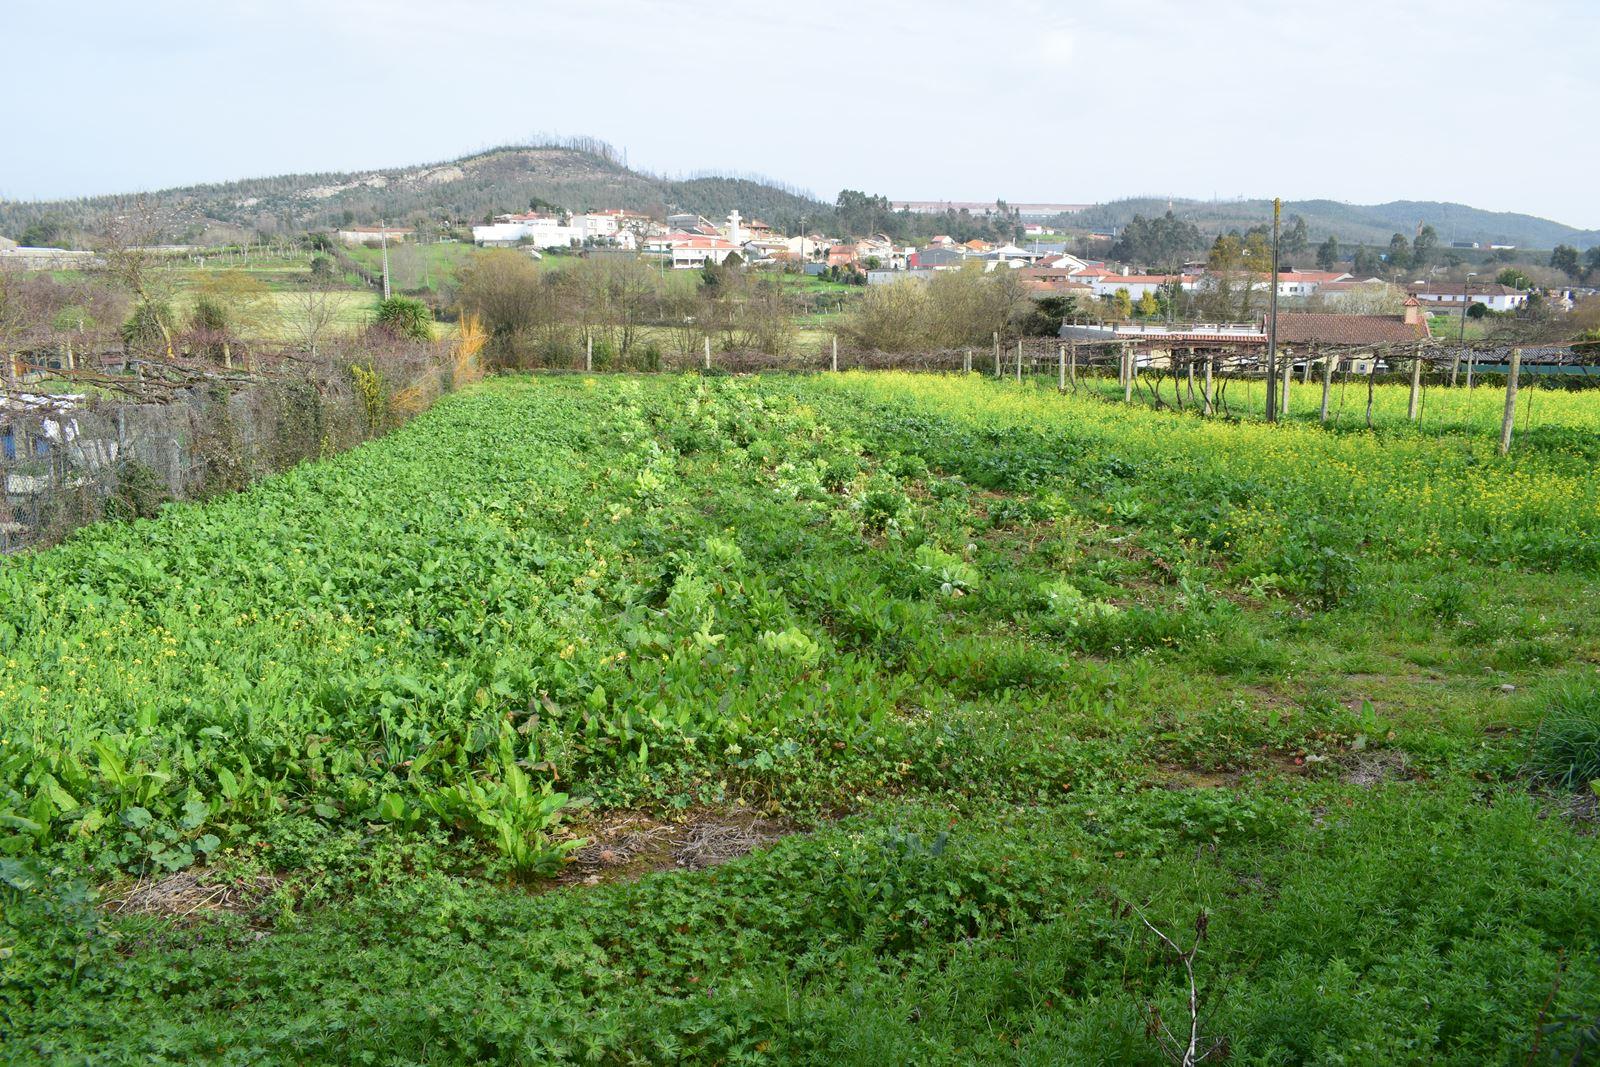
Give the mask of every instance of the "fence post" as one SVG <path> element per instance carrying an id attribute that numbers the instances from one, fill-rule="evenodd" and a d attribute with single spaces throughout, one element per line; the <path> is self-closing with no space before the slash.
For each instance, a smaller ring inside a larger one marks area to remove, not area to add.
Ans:
<path id="1" fill-rule="evenodd" d="M 593 366 L 593 356 L 592 333 L 586 331 L 585 372 L 592 372 Z"/>
<path id="2" fill-rule="evenodd" d="M 1420 398 L 1421 376 L 1421 348 L 1419 344 L 1414 350 L 1414 358 L 1412 362 L 1412 370 L 1408 408 L 1408 421 L 1418 421 L 1420 414 Z"/>
<path id="3" fill-rule="evenodd" d="M 1323 362 L 1323 372 L 1322 389 L 1319 421 L 1324 424 L 1328 421 L 1328 416 L 1331 385 L 1336 359 L 1337 358 L 1324 355 Z"/>
<path id="4" fill-rule="evenodd" d="M 837 336 L 832 336 L 832 371 L 836 373 L 839 369 L 838 360 L 838 347 Z"/>
<path id="5" fill-rule="evenodd" d="M 998 381 L 1002 377 L 999 332 L 995 331 L 993 335 L 994 364 L 995 376 Z"/>
<path id="6" fill-rule="evenodd" d="M 1207 416 L 1215 415 L 1213 392 L 1213 377 L 1215 357 L 1215 353 L 1208 353 L 1204 369 L 1203 396 L 1204 406 L 1203 413 Z"/>
<path id="7" fill-rule="evenodd" d="M 963 370 L 964 374 L 970 374 L 972 369 L 972 352 L 969 347 L 964 353 Z"/>
<path id="8" fill-rule="evenodd" d="M 1292 381 L 1292 350 L 1286 347 L 1283 352 L 1282 383 L 1278 414 L 1278 420 L 1286 420 L 1289 414 L 1290 389 Z"/>
<path id="9" fill-rule="evenodd" d="M 1135 369 L 1135 359 L 1130 345 L 1125 342 L 1123 346 L 1122 358 L 1124 366 L 1124 403 L 1131 403 Z"/>
<path id="10" fill-rule="evenodd" d="M 1058 392 L 1063 393 L 1066 391 L 1066 346 L 1062 345 L 1058 347 Z"/>
<path id="11" fill-rule="evenodd" d="M 1502 456 L 1508 454 L 1512 441 L 1518 384 L 1522 352 L 1521 348 L 1512 348 L 1511 353 L 1511 361 L 1507 377 L 1506 394 L 1502 424 L 1499 451 Z"/>
<path id="12" fill-rule="evenodd" d="M 1022 380 L 1023 346 L 1023 342 L 1020 336 L 1017 342 L 1015 375 L 1017 383 L 1020 384 Z"/>
<path id="13" fill-rule="evenodd" d="M 711 369 L 711 341 L 708 335 L 704 340 L 704 369 L 708 370 Z"/>

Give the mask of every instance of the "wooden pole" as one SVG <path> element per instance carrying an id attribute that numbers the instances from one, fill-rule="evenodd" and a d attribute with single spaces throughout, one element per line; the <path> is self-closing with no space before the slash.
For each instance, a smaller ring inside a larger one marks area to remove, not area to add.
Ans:
<path id="1" fill-rule="evenodd" d="M 972 369 L 972 352 L 970 348 L 964 352 L 963 369 L 963 373 L 970 374 Z"/>
<path id="2" fill-rule="evenodd" d="M 1325 425 L 1328 420 L 1331 384 L 1337 358 L 1325 355 L 1323 359 L 1323 365 L 1322 388 L 1319 421 Z"/>
<path id="3" fill-rule="evenodd" d="M 1186 385 L 1188 401 L 1192 404 L 1194 400 L 1195 384 L 1194 361 L 1194 351 L 1192 347 L 1188 350 L 1187 358 L 1185 362 L 1186 368 L 1187 385 Z"/>
<path id="4" fill-rule="evenodd" d="M 586 331 L 585 372 L 592 372 L 593 366 L 593 354 L 592 333 Z"/>
<path id="5" fill-rule="evenodd" d="M 1414 358 L 1412 362 L 1412 370 L 1408 408 L 1408 420 L 1413 421 L 1418 421 L 1420 414 L 1421 361 L 1421 348 L 1419 344 L 1414 350 Z"/>
<path id="6" fill-rule="evenodd" d="M 708 370 L 711 369 L 711 341 L 708 335 L 704 340 L 704 369 Z"/>
<path id="7" fill-rule="evenodd" d="M 1002 377 L 999 334 L 996 330 L 993 335 L 994 361 L 994 372 L 997 380 Z"/>
<path id="8" fill-rule="evenodd" d="M 1276 376 L 1278 372 L 1278 293 L 1280 266 L 1280 233 L 1281 199 L 1275 197 L 1273 206 L 1271 277 L 1269 293 L 1267 386 L 1265 405 L 1265 417 L 1268 422 L 1276 421 L 1278 414 L 1276 410 Z M 1247 274 L 1246 283 L 1246 301 L 1251 283 Z M 1286 366 L 1283 372 L 1287 378 L 1289 370 Z"/>
<path id="9" fill-rule="evenodd" d="M 1501 456 L 1508 454 L 1512 442 L 1516 405 L 1518 382 L 1522 352 L 1521 348 L 1513 348 L 1511 352 L 1511 361 L 1507 377 L 1506 394 L 1499 448 Z"/>
<path id="10" fill-rule="evenodd" d="M 1062 345 L 1058 347 L 1058 392 L 1065 393 L 1066 389 L 1066 346 Z"/>
<path id="11" fill-rule="evenodd" d="M 1069 342 L 1069 381 L 1075 393 L 1077 384 L 1077 366 L 1075 342 Z"/>
<path id="12" fill-rule="evenodd" d="M 1373 352 L 1369 361 L 1368 382 L 1368 390 L 1366 406 L 1366 426 L 1370 431 L 1373 427 L 1372 417 L 1373 413 L 1377 354 Z"/>
<path id="13" fill-rule="evenodd" d="M 1124 342 L 1123 349 L 1124 377 L 1124 403 L 1131 403 L 1135 371 L 1135 358 L 1130 345 Z"/>
<path id="14" fill-rule="evenodd" d="M 1214 405 L 1213 380 L 1215 353 L 1208 353 L 1204 369 L 1203 396 L 1204 407 L 1203 412 L 1205 416 L 1213 416 L 1215 412 Z"/>
<path id="15" fill-rule="evenodd" d="M 1449 382 L 1449 386 L 1454 389 L 1457 384 L 1457 376 L 1461 360 L 1461 350 L 1458 348 L 1453 351 Z"/>
<path id="16" fill-rule="evenodd" d="M 1020 384 L 1022 380 L 1023 348 L 1023 343 L 1020 337 L 1017 342 L 1016 353 L 1016 361 L 1015 374 L 1017 383 Z"/>
<path id="17" fill-rule="evenodd" d="M 1467 357 L 1465 386 L 1468 391 L 1472 390 L 1473 386 L 1474 361 L 1475 353 L 1469 350 Z"/>
<path id="18" fill-rule="evenodd" d="M 832 371 L 836 372 L 839 370 L 838 359 L 838 343 L 836 334 L 832 339 Z"/>
<path id="19" fill-rule="evenodd" d="M 1290 388 L 1292 380 L 1292 350 L 1285 348 L 1283 354 L 1281 396 L 1281 400 L 1279 404 L 1279 418 L 1287 418 L 1289 413 Z"/>

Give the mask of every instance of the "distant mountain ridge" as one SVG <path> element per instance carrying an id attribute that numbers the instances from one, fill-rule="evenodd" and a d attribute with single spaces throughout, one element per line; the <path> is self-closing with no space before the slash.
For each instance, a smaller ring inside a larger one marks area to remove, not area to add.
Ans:
<path id="1" fill-rule="evenodd" d="M 406 224 L 426 219 L 465 223 L 478 222 L 491 213 L 528 209 L 536 200 L 570 210 L 616 207 L 659 213 L 682 211 L 720 217 L 737 207 L 746 217 L 761 217 L 773 223 L 818 215 L 829 207 L 803 193 L 771 182 L 735 177 L 664 178 L 635 171 L 622 164 L 608 147 L 596 141 L 579 145 L 505 146 L 440 163 L 349 172 L 295 174 L 174 188 L 147 193 L 53 201 L 0 201 L 0 234 L 17 239 L 33 223 L 52 218 L 69 231 L 93 231 L 99 219 L 140 201 L 167 242 L 202 242 L 234 234 L 337 227 L 346 224 Z"/>
<path id="2" fill-rule="evenodd" d="M 1404 200 L 1372 205 L 1359 205 L 1330 200 L 1284 201 L 1283 220 L 1299 215 L 1305 218 L 1312 240 L 1320 242 L 1332 233 L 1343 243 L 1385 245 L 1396 231 L 1410 238 L 1421 224 L 1433 225 L 1441 243 L 1474 242 L 1481 244 L 1512 244 L 1520 248 L 1549 249 L 1560 243 L 1586 248 L 1600 243 L 1600 230 L 1583 230 L 1527 214 L 1487 211 L 1456 203 Z M 1190 221 L 1207 234 L 1236 228 L 1243 230 L 1271 219 L 1272 206 L 1270 200 L 1210 201 L 1145 197 L 1114 200 L 1069 217 L 1071 224 L 1101 228 L 1122 227 L 1137 213 L 1145 216 L 1162 215 L 1170 208 L 1178 218 Z"/>
<path id="3" fill-rule="evenodd" d="M 719 219 L 733 209 L 786 230 L 804 218 L 812 227 L 825 228 L 834 222 L 833 205 L 772 180 L 740 177 L 667 178 L 631 169 L 603 142 L 578 138 L 565 144 L 504 146 L 437 163 L 356 171 L 283 175 L 181 187 L 128 196 L 104 196 L 52 201 L 0 201 L 0 235 L 19 240 L 32 224 L 53 219 L 67 235 L 92 232 L 105 216 L 125 212 L 134 200 L 141 202 L 159 231 L 154 239 L 184 243 L 210 243 L 269 233 L 386 222 L 399 226 L 425 220 L 473 223 L 492 213 L 526 209 L 536 201 L 571 210 L 618 207 L 657 213 L 691 212 Z M 1302 215 L 1315 242 L 1333 233 L 1342 243 L 1386 245 L 1394 232 L 1411 236 L 1420 224 L 1432 224 L 1441 243 L 1513 244 L 1521 248 L 1548 249 L 1560 242 L 1586 248 L 1600 243 L 1600 231 L 1586 231 L 1526 214 L 1486 211 L 1455 203 L 1404 201 L 1362 206 L 1329 200 L 1285 201 L 1284 216 Z M 1271 203 L 1265 200 L 1211 201 L 1141 197 L 1108 202 L 1064 218 L 1074 228 L 1103 229 L 1124 226 L 1135 214 L 1160 215 L 1170 208 L 1209 235 L 1235 228 L 1243 230 L 1271 218 Z"/>

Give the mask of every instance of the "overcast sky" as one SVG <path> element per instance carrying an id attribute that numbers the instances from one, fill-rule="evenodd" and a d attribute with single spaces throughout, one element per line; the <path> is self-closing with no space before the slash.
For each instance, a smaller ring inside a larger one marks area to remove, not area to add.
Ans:
<path id="1" fill-rule="evenodd" d="M 1090 202 L 1131 195 L 1324 197 L 1362 203 L 1400 199 L 1451 200 L 1599 229 L 1600 4 L 1590 0 L 1432 0 L 1047 2 L 1043 0 L 793 2 L 636 0 L 0 0 L 9 90 L 0 101 L 0 197 L 48 199 L 289 172 L 343 170 L 434 161 L 548 132 L 593 135 L 626 150 L 631 164 L 660 172 L 760 172 L 831 198 L 844 186 L 899 198 Z"/>

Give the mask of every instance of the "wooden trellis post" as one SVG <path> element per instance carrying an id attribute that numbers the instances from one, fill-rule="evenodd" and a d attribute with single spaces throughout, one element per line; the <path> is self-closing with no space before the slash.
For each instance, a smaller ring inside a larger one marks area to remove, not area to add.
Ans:
<path id="1" fill-rule="evenodd" d="M 1020 337 L 1017 342 L 1016 353 L 1016 361 L 1015 374 L 1017 383 L 1020 384 L 1022 380 L 1023 348 L 1023 342 Z"/>
<path id="2" fill-rule="evenodd" d="M 972 369 L 972 352 L 970 348 L 965 350 L 963 364 L 963 373 L 970 374 Z"/>
<path id="3" fill-rule="evenodd" d="M 704 338 L 704 369 L 708 370 L 711 369 L 711 340 L 708 336 Z"/>
<path id="4" fill-rule="evenodd" d="M 993 335 L 994 363 L 994 371 L 996 379 L 999 380 L 1002 376 L 999 333 L 996 330 Z"/>
<path id="5" fill-rule="evenodd" d="M 1506 393 L 1499 449 L 1501 455 L 1508 454 L 1512 441 L 1520 367 L 1522 352 L 1520 348 L 1512 348 L 1511 359 L 1507 377 Z"/>
<path id="6" fill-rule="evenodd" d="M 838 341 L 836 335 L 832 337 L 832 353 L 831 368 L 833 372 L 839 371 L 838 358 Z"/>
<path id="7" fill-rule="evenodd" d="M 1421 366 L 1422 368 L 1421 346 L 1417 345 L 1414 351 L 1408 408 L 1408 420 L 1418 421 L 1420 414 Z"/>
<path id="8" fill-rule="evenodd" d="M 1066 363 L 1066 345 L 1061 345 L 1058 349 L 1058 392 L 1065 393 L 1066 389 L 1066 376 L 1067 372 Z"/>
<path id="9" fill-rule="evenodd" d="M 1292 379 L 1292 351 L 1286 347 L 1283 356 L 1281 395 L 1278 414 L 1279 420 L 1284 420 L 1288 418 L 1290 407 L 1290 390 Z"/>
<path id="10" fill-rule="evenodd" d="M 1135 372 L 1135 359 L 1131 345 L 1125 342 L 1122 347 L 1122 359 L 1124 367 L 1124 403 L 1131 403 Z"/>
<path id="11" fill-rule="evenodd" d="M 1203 414 L 1208 417 L 1215 415 L 1213 391 L 1215 353 L 1208 353 L 1205 361 L 1202 392 L 1203 406 Z"/>
<path id="12" fill-rule="evenodd" d="M 593 354 L 592 333 L 586 331 L 585 372 L 592 372 L 593 368 Z"/>
<path id="13" fill-rule="evenodd" d="M 1469 349 L 1467 356 L 1465 386 L 1468 391 L 1472 391 L 1473 385 L 1474 361 L 1475 353 Z"/>
<path id="14" fill-rule="evenodd" d="M 1324 354 L 1321 398 L 1319 418 L 1320 423 L 1325 424 L 1328 420 L 1331 384 L 1337 358 Z"/>
<path id="15" fill-rule="evenodd" d="M 1070 383 L 1074 392 L 1076 391 L 1077 383 L 1077 363 L 1075 342 L 1069 342 L 1069 361 L 1068 370 Z"/>

